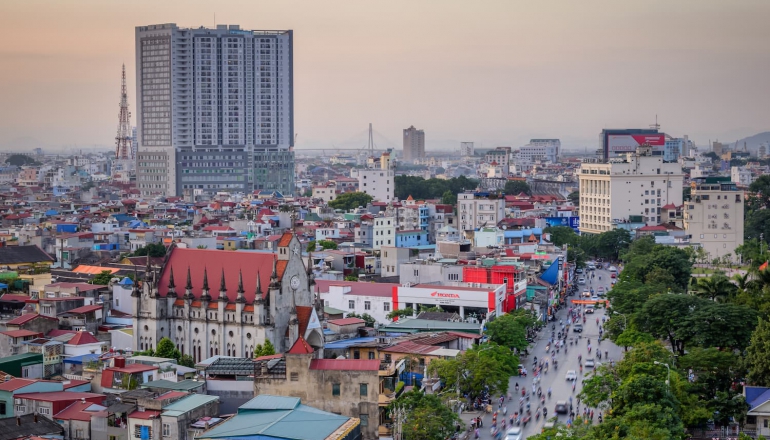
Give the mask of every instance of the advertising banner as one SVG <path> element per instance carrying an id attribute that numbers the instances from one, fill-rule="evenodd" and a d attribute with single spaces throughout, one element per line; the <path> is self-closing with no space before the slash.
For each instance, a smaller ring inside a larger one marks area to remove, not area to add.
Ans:
<path id="1" fill-rule="evenodd" d="M 570 217 L 546 217 L 545 219 L 547 226 L 551 227 L 560 226 L 568 226 L 572 228 L 576 233 L 579 233 L 580 223 L 580 216 L 572 216 Z"/>
<path id="2" fill-rule="evenodd" d="M 608 148 L 610 152 L 631 152 L 635 151 L 637 147 L 644 144 L 648 144 L 654 147 L 661 147 L 656 149 L 662 149 L 665 145 L 665 134 L 644 134 L 632 135 L 625 134 L 621 135 L 609 135 L 607 142 Z"/>

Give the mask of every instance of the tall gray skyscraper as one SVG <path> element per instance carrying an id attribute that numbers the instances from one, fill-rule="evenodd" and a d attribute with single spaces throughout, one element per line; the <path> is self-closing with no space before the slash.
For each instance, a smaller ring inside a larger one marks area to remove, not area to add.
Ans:
<path id="1" fill-rule="evenodd" d="M 174 23 L 136 27 L 137 135 L 138 139 L 137 184 L 142 195 L 190 195 L 222 191 L 241 192 L 264 189 L 276 190 L 289 195 L 294 192 L 293 35 L 292 30 L 274 31 L 248 31 L 234 25 L 219 25 L 214 29 L 177 27 Z"/>
<path id="2" fill-rule="evenodd" d="M 413 161 L 416 159 L 420 159 L 425 157 L 425 138 L 424 131 L 416 129 L 413 125 L 408 128 L 403 130 L 403 159 L 406 161 Z"/>

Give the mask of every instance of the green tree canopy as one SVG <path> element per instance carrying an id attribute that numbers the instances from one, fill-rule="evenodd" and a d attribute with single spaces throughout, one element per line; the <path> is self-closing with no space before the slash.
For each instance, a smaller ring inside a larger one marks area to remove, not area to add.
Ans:
<path id="1" fill-rule="evenodd" d="M 414 309 L 410 308 L 401 309 L 393 310 L 386 315 L 386 318 L 390 320 L 399 319 L 407 317 L 412 317 L 414 314 Z"/>
<path id="2" fill-rule="evenodd" d="M 770 175 L 762 175 L 749 185 L 749 190 L 752 194 L 751 199 L 753 204 L 751 208 L 757 209 L 761 208 L 770 209 Z"/>
<path id="3" fill-rule="evenodd" d="M 490 342 L 483 347 L 477 346 L 467 350 L 454 358 L 433 360 L 429 365 L 429 372 L 434 373 L 449 387 L 456 390 L 459 384 L 461 394 L 469 394 L 472 398 L 479 395 L 487 386 L 491 394 L 504 394 L 508 391 L 509 379 L 516 372 L 517 358 L 512 356 L 509 349 Z"/>
<path id="4" fill-rule="evenodd" d="M 570 226 L 549 226 L 542 231 L 545 233 L 550 234 L 550 241 L 555 245 L 560 247 L 566 244 L 572 247 L 578 245 L 580 238 Z"/>
<path id="5" fill-rule="evenodd" d="M 489 335 L 491 341 L 504 347 L 515 348 L 522 350 L 528 346 L 526 339 L 526 328 L 534 324 L 534 320 L 524 312 L 520 312 L 516 314 L 508 314 L 498 317 L 487 324 L 487 335 Z"/>
<path id="6" fill-rule="evenodd" d="M 157 346 L 155 350 L 155 356 L 163 358 L 177 359 L 178 358 L 177 354 L 178 352 L 175 345 L 173 341 L 166 337 L 162 337 L 158 342 Z"/>
<path id="7" fill-rule="evenodd" d="M 89 281 L 90 284 L 101 285 L 109 285 L 109 282 L 112 280 L 113 276 L 112 272 L 109 270 L 102 271 Z"/>
<path id="8" fill-rule="evenodd" d="M 147 256 L 149 252 L 149 257 L 162 257 L 166 255 L 166 247 L 161 243 L 150 243 L 145 246 L 137 249 L 132 255 L 135 256 Z"/>
<path id="9" fill-rule="evenodd" d="M 348 313 L 347 315 L 346 313 L 346 318 L 357 318 L 362 319 L 367 327 L 374 327 L 376 320 L 370 315 L 366 313 L 360 314 L 352 313 Z"/>
<path id="10" fill-rule="evenodd" d="M 388 409 L 392 417 L 396 411 L 405 411 L 404 423 L 402 427 L 403 438 L 418 440 L 443 440 L 450 437 L 455 431 L 455 426 L 461 423 L 459 417 L 441 401 L 439 397 L 433 394 L 425 394 L 417 390 L 413 390 L 403 394 L 389 404 Z"/>
<path id="11" fill-rule="evenodd" d="M 276 354 L 275 348 L 271 341 L 266 339 L 264 344 L 259 344 L 255 347 L 254 356 L 255 358 L 264 356 L 268 356 Z"/>
<path id="12" fill-rule="evenodd" d="M 751 385 L 760 386 L 770 386 L 770 356 L 767 355 L 770 350 L 770 322 L 764 319 L 759 321 L 752 335 L 750 344 L 747 348 L 746 359 L 748 370 L 748 381 Z"/>
<path id="13" fill-rule="evenodd" d="M 30 156 L 19 154 L 13 154 L 6 159 L 6 163 L 10 165 L 22 167 L 20 166 L 33 166 L 42 165 L 37 161 Z"/>
<path id="14" fill-rule="evenodd" d="M 505 185 L 503 192 L 507 195 L 517 195 L 521 193 L 524 193 L 531 196 L 532 192 L 530 187 L 525 181 L 515 180 L 508 180 Z"/>
<path id="15" fill-rule="evenodd" d="M 330 201 L 326 204 L 331 208 L 347 211 L 360 207 L 366 207 L 373 199 L 371 196 L 363 192 L 348 192 L 339 195 L 336 199 Z"/>
<path id="16" fill-rule="evenodd" d="M 451 191 L 447 190 L 442 194 L 441 199 L 441 203 L 444 204 L 449 205 L 456 206 L 457 202 L 457 195 Z"/>
<path id="17" fill-rule="evenodd" d="M 478 186 L 478 182 L 470 179 L 464 176 L 450 179 L 440 179 L 436 178 L 426 179 L 420 177 L 403 175 L 397 175 L 394 180 L 395 182 L 395 196 L 403 201 L 411 195 L 414 199 L 434 199 L 443 198 L 444 194 L 448 191 L 455 195 L 466 190 L 473 190 Z"/>
<path id="18" fill-rule="evenodd" d="M 573 205 L 578 206 L 579 206 L 580 195 L 579 191 L 572 191 L 567 197 L 567 198 Z"/>
<path id="19" fill-rule="evenodd" d="M 317 241 L 312 241 L 308 243 L 307 247 L 307 251 L 310 252 L 314 251 L 319 244 L 323 250 L 331 249 L 334 250 L 338 249 L 338 245 L 336 242 L 329 240 L 321 240 Z"/>

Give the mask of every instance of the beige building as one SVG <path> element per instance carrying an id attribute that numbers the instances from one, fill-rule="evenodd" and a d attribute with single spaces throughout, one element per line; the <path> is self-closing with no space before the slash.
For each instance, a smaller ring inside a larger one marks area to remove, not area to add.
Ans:
<path id="1" fill-rule="evenodd" d="M 684 205 L 683 223 L 692 245 L 702 247 L 707 253 L 709 260 L 723 257 L 729 254 L 734 260 L 736 256 L 735 249 L 744 243 L 744 213 L 743 194 L 728 177 L 715 177 L 698 179 L 692 183 L 691 197 Z"/>
<path id="2" fill-rule="evenodd" d="M 410 162 L 421 159 L 425 157 L 425 138 L 424 131 L 416 129 L 413 125 L 408 128 L 403 130 L 403 157 L 404 161 Z"/>
<path id="3" fill-rule="evenodd" d="M 662 156 L 653 156 L 651 147 L 639 147 L 635 152 L 626 154 L 625 158 L 611 159 L 608 163 L 590 162 L 582 163 L 579 171 L 580 211 L 580 232 L 598 234 L 613 229 L 613 223 L 629 221 L 630 217 L 641 217 L 641 221 L 649 225 L 656 225 L 662 222 L 661 207 L 671 203 L 677 206 L 682 205 L 684 176 L 680 165 L 675 162 L 664 162 Z"/>
<path id="4" fill-rule="evenodd" d="M 458 195 L 458 210 L 457 215 L 459 222 L 459 229 L 462 231 L 474 230 L 486 226 L 496 226 L 505 216 L 505 202 L 504 198 L 496 198 L 482 197 L 472 192 L 465 192 Z"/>

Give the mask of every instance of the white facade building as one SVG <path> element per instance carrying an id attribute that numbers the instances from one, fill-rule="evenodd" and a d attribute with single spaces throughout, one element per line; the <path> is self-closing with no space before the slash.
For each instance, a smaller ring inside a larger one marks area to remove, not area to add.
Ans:
<path id="1" fill-rule="evenodd" d="M 384 246 L 395 246 L 396 218 L 394 217 L 379 217 L 374 219 L 373 223 L 374 223 L 372 230 L 373 235 L 372 242 L 372 249 L 377 250 Z"/>
<path id="2" fill-rule="evenodd" d="M 558 163 L 561 146 L 559 139 L 531 139 L 529 144 L 520 148 L 519 153 L 519 159 L 528 163 L 539 161 L 554 163 Z"/>
<path id="3" fill-rule="evenodd" d="M 678 206 L 682 205 L 684 176 L 681 167 L 678 163 L 663 162 L 663 156 L 652 156 L 650 147 L 639 147 L 635 153 L 627 153 L 625 159 L 612 159 L 607 163 L 584 162 L 579 169 L 580 213 L 580 232 L 598 234 L 613 229 L 613 221 L 628 221 L 630 216 L 641 216 L 646 225 L 656 225 L 661 223 L 661 207 L 670 203 Z"/>
<path id="4" fill-rule="evenodd" d="M 692 245 L 698 245 L 705 250 L 710 260 L 723 257 L 730 254 L 732 261 L 736 260 L 735 249 L 744 243 L 744 207 L 743 192 L 738 189 L 735 183 L 727 181 L 727 178 L 704 178 L 693 182 L 690 199 L 684 203 L 683 223 Z"/>
<path id="5" fill-rule="evenodd" d="M 215 29 L 177 27 L 174 23 L 136 27 L 137 144 L 137 185 L 143 195 L 175 195 L 229 191 L 249 192 L 261 189 L 271 189 L 290 194 L 294 191 L 293 125 L 293 31 L 246 31 L 234 25 L 218 25 Z"/>
<path id="6" fill-rule="evenodd" d="M 465 157 L 469 157 L 474 156 L 475 152 L 474 142 L 461 142 L 460 153 L 461 156 Z"/>
<path id="7" fill-rule="evenodd" d="M 458 212 L 457 212 L 459 228 L 461 231 L 474 230 L 484 226 L 496 226 L 505 216 L 505 200 L 502 198 L 494 199 L 478 196 L 472 192 L 458 193 Z"/>
<path id="8" fill-rule="evenodd" d="M 373 168 L 375 169 L 351 169 L 351 178 L 358 178 L 358 190 L 372 196 L 375 201 L 389 202 L 393 200 L 395 196 L 395 171 L 390 169 Z"/>
<path id="9" fill-rule="evenodd" d="M 732 166 L 731 169 L 731 181 L 738 185 L 745 186 L 749 186 L 754 180 L 752 172 L 745 167 L 741 166 L 741 167 Z"/>

